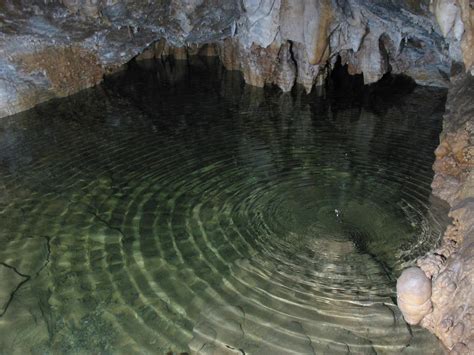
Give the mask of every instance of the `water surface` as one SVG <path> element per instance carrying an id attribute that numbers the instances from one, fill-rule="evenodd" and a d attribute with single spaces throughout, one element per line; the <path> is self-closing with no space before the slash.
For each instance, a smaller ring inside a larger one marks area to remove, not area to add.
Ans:
<path id="1" fill-rule="evenodd" d="M 437 144 L 446 92 L 412 85 L 401 79 L 387 78 L 379 85 L 362 88 L 359 78 L 337 78 L 325 89 L 307 96 L 299 89 L 288 95 L 271 88 L 263 90 L 244 86 L 239 73 L 226 72 L 213 61 L 195 58 L 189 63 L 168 61 L 135 64 L 98 87 L 38 106 L 30 111 L 0 120 L 0 348 L 2 353 L 143 354 L 199 351 L 206 354 L 369 353 L 441 353 L 436 339 L 423 329 L 407 326 L 395 304 L 395 280 L 400 271 L 438 242 L 445 226 L 445 207 L 431 195 L 433 152 Z"/>

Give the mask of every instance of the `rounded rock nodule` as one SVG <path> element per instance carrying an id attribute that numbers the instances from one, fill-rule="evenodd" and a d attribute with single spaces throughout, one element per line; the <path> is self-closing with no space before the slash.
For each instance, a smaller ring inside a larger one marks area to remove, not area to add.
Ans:
<path id="1" fill-rule="evenodd" d="M 431 296 L 432 286 L 431 281 L 419 267 L 410 267 L 402 272 L 397 281 L 397 299 L 398 305 L 407 323 L 414 325 L 419 324 L 425 316 L 430 313 L 432 309 Z"/>

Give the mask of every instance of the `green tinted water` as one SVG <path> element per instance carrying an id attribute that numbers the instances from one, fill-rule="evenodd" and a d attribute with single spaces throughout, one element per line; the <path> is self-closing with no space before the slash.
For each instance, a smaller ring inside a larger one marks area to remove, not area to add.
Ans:
<path id="1" fill-rule="evenodd" d="M 445 225 L 446 208 L 430 195 L 431 172 L 446 92 L 409 86 L 394 80 L 369 88 L 361 88 L 355 78 L 330 83 L 325 95 L 284 94 L 272 89 L 262 90 L 244 86 L 239 74 L 226 72 L 209 61 L 195 59 L 191 62 L 142 63 L 94 88 L 0 121 L 0 353 L 92 353 L 115 354 L 183 352 L 255 354 L 320 353 L 440 353 L 438 342 L 427 331 L 407 326 L 393 302 L 396 275 L 438 241 Z"/>

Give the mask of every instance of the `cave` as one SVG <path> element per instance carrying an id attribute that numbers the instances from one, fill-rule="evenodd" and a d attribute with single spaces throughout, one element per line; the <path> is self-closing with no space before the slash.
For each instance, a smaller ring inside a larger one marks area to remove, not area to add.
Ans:
<path id="1" fill-rule="evenodd" d="M 0 354 L 474 354 L 474 2 L 470 0 L 2 0 L 0 6 Z"/>

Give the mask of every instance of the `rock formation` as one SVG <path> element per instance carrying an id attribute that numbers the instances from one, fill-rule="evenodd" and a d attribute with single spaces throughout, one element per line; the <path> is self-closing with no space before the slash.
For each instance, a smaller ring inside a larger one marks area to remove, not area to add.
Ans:
<path id="1" fill-rule="evenodd" d="M 431 281 L 422 270 L 416 267 L 412 267 L 403 271 L 402 275 L 397 279 L 397 302 L 404 315 L 405 320 L 410 324 L 416 325 L 428 314 L 432 311 L 432 305 L 431 301 L 432 289 Z"/>
<path id="2" fill-rule="evenodd" d="M 449 214 L 453 221 L 444 234 L 442 245 L 437 249 L 418 261 L 418 265 L 431 280 L 433 310 L 421 321 L 421 325 L 434 332 L 453 353 L 466 354 L 474 352 L 474 249 L 474 123 L 473 116 L 474 78 L 461 70 L 452 77 L 452 83 L 449 91 L 443 130 L 440 140 L 440 144 L 436 150 L 436 160 L 433 167 L 435 174 L 432 186 L 433 193 L 449 202 L 451 209 Z"/>
<path id="3" fill-rule="evenodd" d="M 171 1 L 159 0 L 151 2 L 143 0 L 131 1 L 85 1 L 79 0 L 45 1 L 40 0 L 26 1 L 5 0 L 0 5 L 0 118 L 32 107 L 36 104 L 58 96 L 65 96 L 99 83 L 105 74 L 116 70 L 136 56 L 152 43 L 163 37 L 178 47 L 186 43 L 203 43 L 221 40 L 231 35 L 231 27 L 240 12 L 238 3 L 224 0 L 194 1 Z"/>
<path id="4" fill-rule="evenodd" d="M 435 15 L 443 36 L 450 42 L 461 42 L 461 48 L 462 54 L 458 53 L 453 53 L 454 58 L 459 61 L 461 56 L 468 71 L 474 74 L 474 4 L 472 0 L 432 0 L 430 6 L 431 10 Z"/>
<path id="5" fill-rule="evenodd" d="M 302 84 L 308 93 L 314 85 L 321 84 L 339 56 L 352 73 L 362 73 L 367 84 L 375 82 L 388 72 L 407 74 L 423 85 L 448 86 L 451 61 L 459 61 L 463 58 L 468 68 L 473 67 L 472 32 L 466 30 L 472 22 L 472 10 L 467 0 L 435 1 L 431 6 L 432 14 L 426 0 L 415 1 L 403 0 L 382 1 L 356 0 L 254 0 L 232 1 L 216 0 L 186 1 L 182 0 L 90 1 L 73 0 L 51 1 L 17 1 L 7 0 L 0 5 L 0 99 L 0 117 L 24 110 L 53 97 L 67 95 L 100 82 L 104 74 L 116 70 L 147 48 L 161 51 L 161 55 L 173 55 L 184 60 L 186 55 L 200 53 L 199 47 L 214 48 L 206 54 L 218 54 L 227 69 L 241 70 L 247 83 L 256 86 L 274 84 L 288 92 L 295 83 Z"/>
<path id="6" fill-rule="evenodd" d="M 435 333 L 453 354 L 470 354 L 474 352 L 474 323 L 473 319 L 474 307 L 474 174 L 474 104 L 472 100 L 474 96 L 474 41 L 474 2 L 465 0 L 434 0 L 431 4 L 431 9 L 435 15 L 444 37 L 449 41 L 460 41 L 464 66 L 458 65 L 453 66 L 444 122 L 439 145 L 435 152 L 436 160 L 433 166 L 435 176 L 432 185 L 433 193 L 448 202 L 451 206 L 450 215 L 452 222 L 445 232 L 441 246 L 418 261 L 418 265 L 431 280 L 432 286 L 431 301 L 434 309 L 422 319 L 421 324 Z"/>
<path id="7" fill-rule="evenodd" d="M 337 60 L 348 65 L 350 74 L 363 74 L 365 84 L 375 83 L 387 72 L 411 76 L 418 84 L 450 87 L 444 126 L 440 144 L 436 152 L 434 193 L 450 203 L 453 223 L 446 231 L 442 245 L 417 263 L 431 282 L 431 298 L 415 301 L 416 306 L 426 305 L 420 313 L 426 316 L 412 318 L 406 313 L 408 323 L 420 323 L 434 332 L 453 353 L 474 353 L 473 325 L 474 175 L 473 171 L 474 139 L 473 101 L 474 91 L 474 4 L 472 0 L 212 0 L 106 0 L 37 0 L 25 1 L 5 0 L 0 5 L 0 118 L 27 109 L 54 97 L 65 96 L 99 83 L 105 74 L 118 70 L 132 59 L 158 58 L 171 55 L 178 59 L 186 59 L 192 55 L 218 56 L 226 69 L 242 71 L 246 82 L 253 86 L 276 85 L 284 91 L 290 91 L 295 84 L 302 85 L 308 93 L 316 85 L 321 85 Z M 411 290 L 403 287 L 409 278 L 400 280 L 401 309 L 406 311 L 409 299 L 402 296 Z M 412 269 L 402 277 L 415 273 L 424 286 L 427 281 Z"/>

